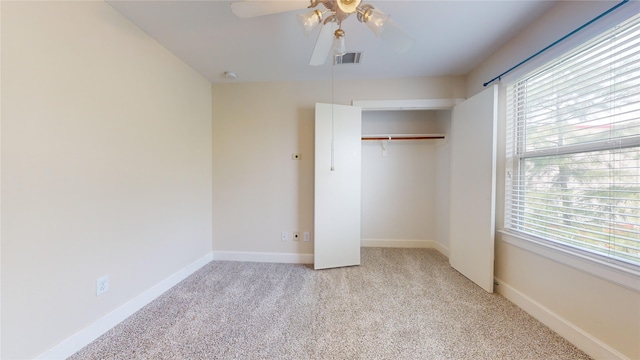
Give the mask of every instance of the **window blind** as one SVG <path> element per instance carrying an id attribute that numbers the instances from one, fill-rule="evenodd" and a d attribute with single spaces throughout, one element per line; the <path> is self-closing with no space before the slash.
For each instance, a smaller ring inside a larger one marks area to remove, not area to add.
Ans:
<path id="1" fill-rule="evenodd" d="M 635 16 L 536 72 L 507 88 L 507 163 L 505 228 L 575 249 L 629 264 L 640 265 L 640 16 Z"/>

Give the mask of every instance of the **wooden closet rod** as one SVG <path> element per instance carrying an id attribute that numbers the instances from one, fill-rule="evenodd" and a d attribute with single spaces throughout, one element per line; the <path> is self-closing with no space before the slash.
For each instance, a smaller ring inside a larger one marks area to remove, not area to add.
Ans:
<path id="1" fill-rule="evenodd" d="M 415 136 L 363 136 L 362 139 L 363 141 L 367 140 L 375 140 L 379 141 L 390 140 L 420 140 L 439 139 L 443 139 L 446 137 L 443 135 L 425 135 L 423 136 L 417 135 Z"/>

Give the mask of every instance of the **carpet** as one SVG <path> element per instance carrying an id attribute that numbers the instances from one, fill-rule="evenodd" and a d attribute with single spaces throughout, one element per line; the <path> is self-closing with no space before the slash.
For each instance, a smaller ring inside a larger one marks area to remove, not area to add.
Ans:
<path id="1" fill-rule="evenodd" d="M 316 271 L 307 265 L 213 261 L 136 313 L 72 356 L 71 360 L 92 359 L 546 359 L 590 359 L 587 355 L 500 295 L 487 293 L 450 267 L 447 258 L 434 250 L 419 249 L 363 248 L 361 266 Z"/>

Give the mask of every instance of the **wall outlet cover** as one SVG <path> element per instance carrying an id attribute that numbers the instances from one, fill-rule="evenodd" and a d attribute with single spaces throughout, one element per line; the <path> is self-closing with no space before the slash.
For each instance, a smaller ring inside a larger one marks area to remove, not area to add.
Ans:
<path id="1" fill-rule="evenodd" d="M 106 275 L 97 279 L 96 280 L 96 296 L 98 296 L 108 291 L 109 289 L 109 279 L 108 275 Z"/>

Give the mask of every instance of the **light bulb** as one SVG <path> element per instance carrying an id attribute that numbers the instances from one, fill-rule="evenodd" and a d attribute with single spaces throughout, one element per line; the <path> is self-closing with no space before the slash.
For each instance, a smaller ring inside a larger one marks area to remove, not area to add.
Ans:
<path id="1" fill-rule="evenodd" d="M 344 37 L 339 37 L 341 38 L 334 38 L 333 45 L 333 51 L 334 55 L 339 56 L 346 54 L 346 47 Z"/>
<path id="2" fill-rule="evenodd" d="M 302 14 L 297 15 L 298 22 L 300 26 L 301 26 L 306 37 L 309 37 L 310 33 L 321 23 L 323 14 L 320 10 L 313 10 L 312 11 Z"/>
<path id="3" fill-rule="evenodd" d="M 377 37 L 381 37 L 380 36 L 390 16 L 375 8 L 371 7 L 366 10 L 362 16 L 362 20 Z"/>
<path id="4" fill-rule="evenodd" d="M 344 31 L 340 28 L 335 31 L 334 35 L 335 35 L 332 46 L 332 50 L 334 55 L 339 56 L 346 54 L 346 47 L 344 35 L 345 35 Z"/>

